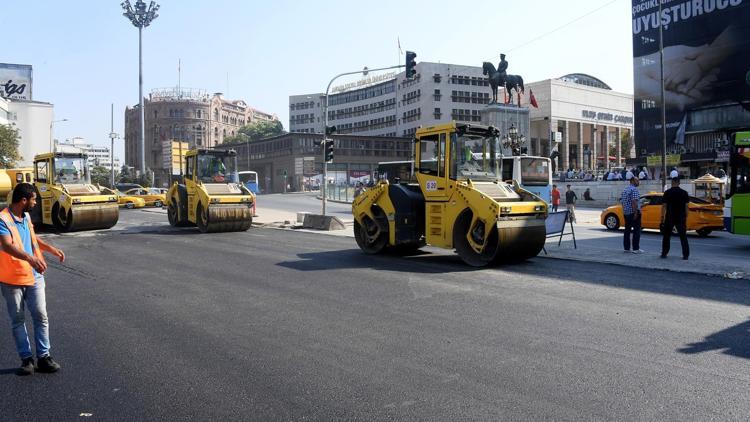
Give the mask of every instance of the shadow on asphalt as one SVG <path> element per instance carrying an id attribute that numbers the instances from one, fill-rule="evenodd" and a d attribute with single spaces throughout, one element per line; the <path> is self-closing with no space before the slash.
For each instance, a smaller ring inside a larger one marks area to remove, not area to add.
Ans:
<path id="1" fill-rule="evenodd" d="M 17 368 L 8 368 L 6 369 L 0 369 L 0 375 L 11 375 L 11 374 L 15 375 Z"/>
<path id="2" fill-rule="evenodd" d="M 479 269 L 465 265 L 457 255 L 439 255 L 424 251 L 418 251 L 413 254 L 403 256 L 391 254 L 373 255 L 367 255 L 358 249 L 341 250 L 298 254 L 299 260 L 281 262 L 276 265 L 300 271 L 322 271 L 336 269 L 352 269 L 363 268 L 390 271 L 421 273 L 454 273 L 475 271 Z"/>
<path id="3" fill-rule="evenodd" d="M 709 351 L 720 350 L 724 354 L 747 359 L 750 359 L 750 320 L 749 320 L 728 328 L 706 336 L 702 342 L 688 344 L 686 347 L 677 350 L 678 352 L 686 354 L 696 354 Z"/>

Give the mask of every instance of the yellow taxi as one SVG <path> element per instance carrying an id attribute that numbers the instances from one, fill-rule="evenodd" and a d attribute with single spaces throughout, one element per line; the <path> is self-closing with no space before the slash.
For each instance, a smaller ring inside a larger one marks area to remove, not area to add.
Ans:
<path id="1" fill-rule="evenodd" d="M 124 192 L 125 195 L 129 195 L 137 197 L 143 199 L 148 206 L 153 206 L 161 208 L 165 202 L 167 196 L 158 188 L 134 188 L 128 190 Z"/>
<path id="2" fill-rule="evenodd" d="M 705 237 L 715 230 L 723 230 L 723 210 L 722 206 L 691 196 L 688 205 L 687 231 L 696 231 L 699 236 Z M 641 223 L 643 228 L 659 230 L 661 221 L 662 193 L 652 192 L 642 196 L 640 201 L 642 216 Z M 602 211 L 600 218 L 601 224 L 610 230 L 616 230 L 624 226 L 624 217 L 622 205 L 618 204 L 609 207 Z"/>
<path id="3" fill-rule="evenodd" d="M 129 209 L 137 208 L 141 208 L 145 206 L 146 202 L 141 198 L 134 196 L 126 195 L 121 192 L 108 188 L 100 186 L 101 192 L 106 195 L 116 195 L 118 198 L 118 203 L 119 205 Z"/>

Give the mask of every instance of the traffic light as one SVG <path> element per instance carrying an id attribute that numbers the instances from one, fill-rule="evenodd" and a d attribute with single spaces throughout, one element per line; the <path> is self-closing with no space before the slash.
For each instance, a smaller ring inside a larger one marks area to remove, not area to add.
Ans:
<path id="1" fill-rule="evenodd" d="M 416 61 L 415 59 L 417 55 L 415 52 L 410 51 L 406 51 L 406 68 L 405 75 L 407 79 L 413 78 L 416 74 Z"/>
<path id="2" fill-rule="evenodd" d="M 329 139 L 325 141 L 325 147 L 324 145 L 325 151 L 325 162 L 329 163 L 333 161 L 334 149 L 334 141 L 331 139 Z"/>
<path id="3" fill-rule="evenodd" d="M 337 129 L 335 125 L 333 126 L 326 126 L 325 131 L 325 135 L 331 135 L 336 132 Z"/>

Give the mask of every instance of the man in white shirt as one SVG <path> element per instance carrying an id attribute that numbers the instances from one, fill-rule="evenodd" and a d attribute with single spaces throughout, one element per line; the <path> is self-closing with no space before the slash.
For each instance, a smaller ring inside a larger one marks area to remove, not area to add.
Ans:
<path id="1" fill-rule="evenodd" d="M 608 182 L 609 181 L 611 181 L 615 180 L 615 172 L 610 172 L 607 177 Z"/>
<path id="2" fill-rule="evenodd" d="M 625 180 L 629 180 L 628 181 L 634 177 L 634 175 L 631 169 L 628 169 L 625 176 Z"/>
<path id="3" fill-rule="evenodd" d="M 671 172 L 670 173 L 670 179 L 680 178 L 679 177 L 679 173 L 676 168 L 673 168 Z"/>
<path id="4" fill-rule="evenodd" d="M 645 180 L 647 179 L 647 175 L 645 171 L 645 170 L 642 169 L 639 174 L 638 178 L 641 180 Z"/>

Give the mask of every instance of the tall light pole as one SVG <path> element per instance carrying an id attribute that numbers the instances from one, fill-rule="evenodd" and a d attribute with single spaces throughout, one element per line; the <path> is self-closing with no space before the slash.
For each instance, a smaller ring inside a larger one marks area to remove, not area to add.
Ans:
<path id="1" fill-rule="evenodd" d="M 111 106 L 111 130 L 109 135 L 111 142 L 110 154 L 111 174 L 111 188 L 115 190 L 115 180 L 114 157 L 114 139 L 119 138 L 118 134 L 114 132 L 113 121 L 113 103 Z"/>
<path id="2" fill-rule="evenodd" d="M 348 75 L 360 74 L 360 73 L 366 76 L 369 72 L 401 68 L 405 67 L 405 65 L 397 65 L 395 66 L 385 67 L 373 69 L 369 69 L 365 66 L 363 70 L 342 73 L 337 75 L 331 79 L 326 89 L 324 105 L 324 110 L 323 141 L 321 144 L 323 151 L 323 180 L 321 185 L 322 209 L 322 215 L 326 215 L 326 200 L 327 190 L 326 186 L 327 182 L 327 161 L 325 157 L 325 149 L 326 141 L 328 141 L 328 122 L 329 94 L 331 85 L 337 78 Z"/>
<path id="3" fill-rule="evenodd" d="M 124 11 L 123 16 L 129 19 L 134 26 L 138 28 L 139 32 L 139 98 L 140 120 L 140 173 L 145 178 L 145 114 L 143 102 L 143 77 L 142 54 L 142 29 L 149 26 L 152 21 L 159 16 L 156 12 L 161 7 L 152 0 L 148 6 L 141 0 L 137 1 L 134 8 L 131 5 L 129 0 L 125 0 L 121 5 Z"/>
<path id="4" fill-rule="evenodd" d="M 666 121 L 666 110 L 665 97 L 664 78 L 663 31 L 663 26 L 660 22 L 659 29 L 659 42 L 660 64 L 660 85 L 661 107 L 661 124 L 662 146 L 661 157 L 662 155 L 662 175 L 661 179 L 662 183 L 662 192 L 666 190 L 667 166 L 666 160 L 667 154 Z M 662 16 L 662 3 L 660 0 L 659 3 L 658 16 Z"/>
<path id="5" fill-rule="evenodd" d="M 53 127 L 54 123 L 61 122 L 65 122 L 69 120 L 65 117 L 64 119 L 56 120 L 52 120 L 50 123 L 50 141 L 49 152 L 53 152 Z"/>

